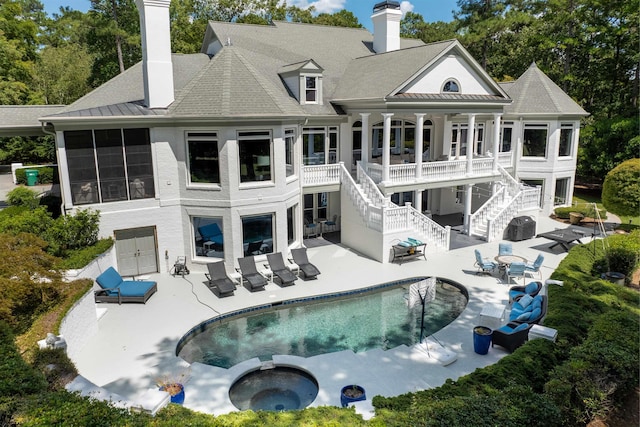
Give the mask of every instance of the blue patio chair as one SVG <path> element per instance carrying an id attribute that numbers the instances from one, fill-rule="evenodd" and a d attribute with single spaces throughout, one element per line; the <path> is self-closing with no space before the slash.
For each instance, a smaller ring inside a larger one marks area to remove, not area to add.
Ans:
<path id="1" fill-rule="evenodd" d="M 506 269 L 506 273 L 509 283 L 512 277 L 513 278 L 517 279 L 522 278 L 524 281 L 525 275 L 525 262 L 512 262 Z"/>
<path id="2" fill-rule="evenodd" d="M 489 274 L 493 273 L 497 266 L 496 263 L 488 259 L 483 259 L 479 250 L 477 249 L 473 252 L 475 252 L 475 256 L 476 260 L 474 264 L 478 270 L 476 274 L 485 273 L 489 273 Z"/>
<path id="3" fill-rule="evenodd" d="M 540 270 L 541 267 L 544 260 L 544 256 L 541 254 L 539 254 L 536 259 L 533 263 L 527 263 L 525 266 L 525 273 L 531 274 L 533 276 L 534 272 L 538 276 L 541 281 L 542 277 L 542 274 Z"/>
<path id="4" fill-rule="evenodd" d="M 499 246 L 499 256 L 506 255 L 512 255 L 512 244 L 510 243 L 500 243 Z"/>

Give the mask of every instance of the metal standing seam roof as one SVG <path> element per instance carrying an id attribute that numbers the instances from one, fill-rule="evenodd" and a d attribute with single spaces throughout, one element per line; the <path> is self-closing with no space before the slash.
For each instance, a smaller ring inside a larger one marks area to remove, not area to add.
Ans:
<path id="1" fill-rule="evenodd" d="M 569 115 L 586 116 L 589 114 L 568 95 L 545 74 L 540 70 L 534 62 L 530 66 L 515 82 L 508 82 L 500 85 L 515 102 L 505 107 L 504 112 L 509 115 Z"/>

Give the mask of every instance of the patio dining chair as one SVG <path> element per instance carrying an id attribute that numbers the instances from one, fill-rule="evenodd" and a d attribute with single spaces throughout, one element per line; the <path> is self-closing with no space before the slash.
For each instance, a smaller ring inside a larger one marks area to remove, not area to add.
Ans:
<path id="1" fill-rule="evenodd" d="M 540 281 L 542 278 L 542 273 L 540 269 L 544 260 L 544 256 L 541 254 L 539 254 L 536 259 L 533 263 L 527 263 L 525 266 L 525 273 L 530 274 L 531 274 L 532 278 L 534 273 L 535 274 L 539 277 Z"/>
<path id="2" fill-rule="evenodd" d="M 512 244 L 510 243 L 500 243 L 499 246 L 499 256 L 506 255 L 512 255 Z"/>
<path id="3" fill-rule="evenodd" d="M 492 274 L 498 265 L 496 263 L 488 259 L 482 257 L 480 252 L 478 249 L 474 249 L 476 262 L 474 264 L 478 270 L 475 274 L 487 273 Z"/>
<path id="4" fill-rule="evenodd" d="M 506 269 L 506 274 L 509 283 L 512 278 L 516 279 L 516 284 L 518 279 L 522 278 L 524 281 L 525 275 L 525 262 L 512 262 Z"/>

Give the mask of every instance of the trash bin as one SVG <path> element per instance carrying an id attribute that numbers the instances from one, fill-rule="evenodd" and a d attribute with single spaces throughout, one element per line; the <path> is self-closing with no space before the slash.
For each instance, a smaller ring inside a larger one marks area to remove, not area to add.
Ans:
<path id="1" fill-rule="evenodd" d="M 477 326 L 473 328 L 474 346 L 474 351 L 478 354 L 485 355 L 488 353 L 491 342 L 492 336 L 492 329 L 485 326 Z"/>
<path id="2" fill-rule="evenodd" d="M 25 171 L 27 183 L 28 186 L 32 186 L 36 185 L 39 171 L 35 169 L 28 169 Z"/>

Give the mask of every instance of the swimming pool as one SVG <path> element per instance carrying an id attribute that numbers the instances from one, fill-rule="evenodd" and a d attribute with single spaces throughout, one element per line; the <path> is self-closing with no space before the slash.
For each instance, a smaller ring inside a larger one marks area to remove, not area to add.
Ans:
<path id="1" fill-rule="evenodd" d="M 178 343 L 177 355 L 191 363 L 196 362 L 226 368 L 256 357 L 263 361 L 269 360 L 275 354 L 306 357 L 345 350 L 360 352 L 376 348 L 388 349 L 403 345 L 413 345 L 420 340 L 421 307 L 409 309 L 407 305 L 408 290 L 410 285 L 427 277 L 415 277 L 353 291 L 286 301 L 249 308 L 210 319 L 191 329 Z M 466 306 L 468 299 L 467 290 L 460 284 L 444 278 L 436 278 L 436 299 L 426 306 L 424 336 L 431 335 L 456 319 Z"/>

